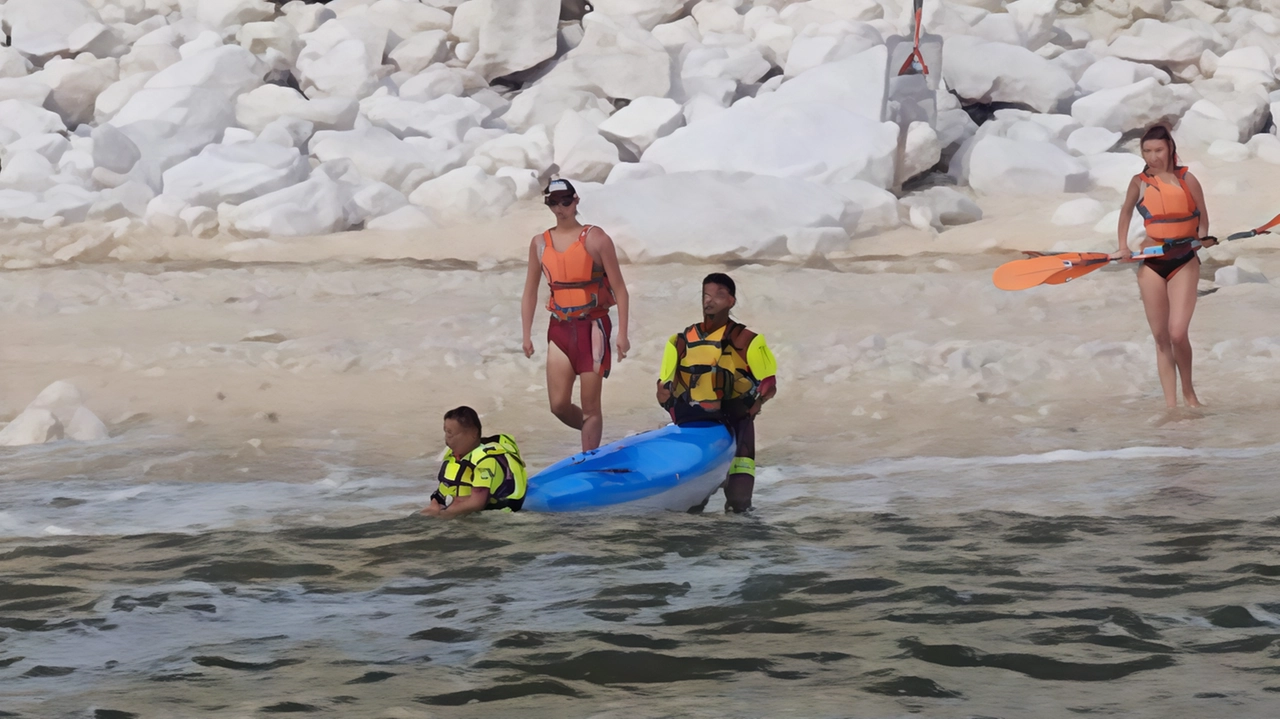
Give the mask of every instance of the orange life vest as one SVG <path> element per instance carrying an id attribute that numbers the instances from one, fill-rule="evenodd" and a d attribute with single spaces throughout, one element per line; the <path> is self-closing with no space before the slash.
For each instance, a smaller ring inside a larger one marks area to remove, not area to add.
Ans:
<path id="1" fill-rule="evenodd" d="M 554 246 L 550 230 L 545 232 L 538 246 L 538 256 L 551 293 L 547 308 L 558 320 L 585 318 L 594 319 L 607 315 L 610 307 L 617 303 L 604 270 L 597 266 L 585 246 L 585 239 L 592 226 L 584 227 L 576 241 L 563 252 L 557 251 Z"/>
<path id="2" fill-rule="evenodd" d="M 1168 183 L 1145 171 L 1138 176 L 1145 185 L 1143 194 L 1136 206 L 1144 221 L 1144 227 L 1149 238 L 1159 241 L 1168 241 L 1197 237 L 1199 227 L 1200 211 L 1186 183 L 1187 167 L 1179 167 L 1174 170 L 1180 186 Z"/>

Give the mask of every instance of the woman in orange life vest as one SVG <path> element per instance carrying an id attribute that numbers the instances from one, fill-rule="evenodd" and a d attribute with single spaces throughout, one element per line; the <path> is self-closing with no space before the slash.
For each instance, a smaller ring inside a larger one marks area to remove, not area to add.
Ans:
<path id="1" fill-rule="evenodd" d="M 609 375 L 611 363 L 609 307 L 617 304 L 619 322 L 616 343 L 618 359 L 624 359 L 630 348 L 628 338 L 629 298 L 611 238 L 601 228 L 581 225 L 577 220 L 578 196 L 570 181 L 556 178 L 544 190 L 545 202 L 557 219 L 555 227 L 532 239 L 522 305 L 523 348 L 527 358 L 535 351 L 530 335 L 538 297 L 539 276 L 544 274 L 551 291 L 547 309 L 552 313 L 548 330 L 547 389 L 552 413 L 568 426 L 580 430 L 583 451 L 599 447 L 602 433 L 601 391 L 603 379 Z M 576 379 L 581 379 L 580 407 L 572 403 L 572 391 Z"/>
<path id="2" fill-rule="evenodd" d="M 1158 371 L 1167 407 L 1176 407 L 1177 380 L 1180 374 L 1183 398 L 1189 407 L 1200 407 L 1192 382 L 1192 349 L 1188 336 L 1188 329 L 1196 302 L 1200 262 L 1189 242 L 1198 238 L 1205 247 L 1217 243 L 1208 236 L 1209 220 L 1201 185 L 1185 166 L 1179 166 L 1174 140 L 1166 127 L 1157 125 L 1150 128 L 1141 136 L 1140 149 L 1147 167 L 1131 180 L 1120 214 L 1118 229 L 1119 251 L 1111 257 L 1127 260 L 1132 254 L 1128 245 L 1128 233 L 1133 211 L 1137 209 L 1143 218 L 1148 239 L 1143 242 L 1142 248 L 1165 245 L 1165 257 L 1144 261 L 1138 271 L 1138 283 L 1147 319 L 1155 340 Z"/>

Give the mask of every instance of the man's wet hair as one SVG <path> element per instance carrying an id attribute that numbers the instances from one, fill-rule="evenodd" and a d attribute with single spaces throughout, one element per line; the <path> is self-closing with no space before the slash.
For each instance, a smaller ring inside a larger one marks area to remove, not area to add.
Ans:
<path id="1" fill-rule="evenodd" d="M 709 274 L 704 278 L 702 283 L 704 286 L 708 284 L 717 284 L 724 287 L 728 291 L 730 295 L 736 298 L 736 283 L 726 274 L 717 272 Z"/>
<path id="2" fill-rule="evenodd" d="M 476 411 L 468 406 L 461 406 L 445 412 L 444 420 L 452 420 L 458 423 L 460 426 L 475 429 L 477 433 L 481 433 L 482 425 L 479 417 Z"/>

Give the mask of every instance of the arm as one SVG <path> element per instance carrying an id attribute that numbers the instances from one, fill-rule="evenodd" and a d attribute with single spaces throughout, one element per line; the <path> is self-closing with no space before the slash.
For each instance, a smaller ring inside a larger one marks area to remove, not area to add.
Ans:
<path id="1" fill-rule="evenodd" d="M 672 334 L 665 346 L 657 387 L 656 399 L 663 408 L 668 408 L 672 398 L 672 385 L 679 360 L 676 344 L 677 336 Z"/>
<path id="2" fill-rule="evenodd" d="M 1141 181 L 1136 175 L 1130 182 L 1120 213 L 1117 230 L 1119 250 L 1112 258 L 1125 259 L 1133 255 L 1128 244 L 1129 227 L 1138 198 L 1141 187 Z"/>
<path id="3" fill-rule="evenodd" d="M 1197 234 L 1197 238 L 1204 238 L 1208 236 L 1209 232 L 1209 217 L 1204 197 L 1203 189 L 1197 178 L 1196 178 L 1189 172 L 1183 177 L 1200 213 Z M 1206 246 L 1211 246 L 1217 242 L 1215 241 L 1204 242 L 1202 239 L 1202 244 Z"/>
<path id="4" fill-rule="evenodd" d="M 753 417 L 759 413 L 764 403 L 773 398 L 777 391 L 776 371 L 777 371 L 776 359 L 767 345 L 763 336 L 756 334 L 750 340 L 746 354 L 748 366 L 753 375 L 760 381 L 759 396 L 758 400 L 749 411 Z"/>
<path id="5" fill-rule="evenodd" d="M 586 246 L 590 255 L 601 264 L 612 289 L 617 303 L 619 320 L 616 343 L 619 360 L 625 358 L 630 348 L 628 331 L 629 327 L 629 295 L 620 268 L 613 240 L 601 229 L 596 227 L 587 235 Z"/>
<path id="6" fill-rule="evenodd" d="M 444 520 L 463 516 L 485 509 L 489 496 L 489 488 L 473 487 L 470 495 L 455 498 L 454 502 L 436 515 Z"/>
<path id="7" fill-rule="evenodd" d="M 530 244 L 526 280 L 521 303 L 522 335 L 522 346 L 526 357 L 532 357 L 534 349 L 531 337 L 531 331 L 538 298 L 538 285 L 541 273 L 541 265 L 536 248 L 536 244 L 539 238 L 535 237 Z"/>
<path id="8" fill-rule="evenodd" d="M 421 514 L 433 517 L 439 516 L 440 514 L 447 506 L 443 499 L 442 494 L 441 496 L 438 491 L 431 496 L 430 501 L 427 507 L 421 510 Z"/>

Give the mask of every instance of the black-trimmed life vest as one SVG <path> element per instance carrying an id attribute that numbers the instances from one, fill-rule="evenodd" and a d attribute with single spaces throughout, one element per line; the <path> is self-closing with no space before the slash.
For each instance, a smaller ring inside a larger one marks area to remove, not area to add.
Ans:
<path id="1" fill-rule="evenodd" d="M 494 471 L 488 466 L 479 466 L 487 460 L 493 459 L 502 475 L 502 480 L 497 489 L 491 490 L 484 510 L 504 510 L 518 511 L 522 506 L 527 485 L 527 471 L 520 457 L 517 444 L 510 435 L 501 434 L 481 439 L 480 445 L 461 459 L 454 458 L 451 450 L 447 450 L 438 475 L 439 487 L 433 497 L 441 505 L 447 504 L 445 497 L 470 496 L 476 473 Z"/>
<path id="2" fill-rule="evenodd" d="M 1187 167 L 1178 167 L 1173 171 L 1179 181 L 1178 185 L 1170 184 L 1145 170 L 1138 176 L 1144 185 L 1142 194 L 1135 207 L 1143 218 L 1145 231 L 1149 238 L 1160 241 L 1170 241 L 1197 237 L 1199 228 L 1200 212 L 1186 182 Z"/>
<path id="3" fill-rule="evenodd" d="M 677 364 L 671 385 L 672 397 L 668 404 L 677 422 L 732 419 L 744 415 L 758 395 L 759 382 L 751 373 L 743 352 L 737 349 L 734 342 L 747 328 L 730 320 L 725 326 L 705 333 L 699 324 L 692 325 L 675 337 Z"/>

